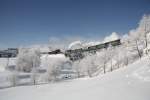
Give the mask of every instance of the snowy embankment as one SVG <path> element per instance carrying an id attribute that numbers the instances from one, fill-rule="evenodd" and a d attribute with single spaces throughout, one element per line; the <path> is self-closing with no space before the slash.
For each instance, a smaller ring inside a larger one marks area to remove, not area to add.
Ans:
<path id="1" fill-rule="evenodd" d="M 53 84 L 42 85 L 30 86 L 23 86 L 11 88 L 3 89 L 0 90 L 0 100 L 51 100 L 101 100 L 150 100 L 150 69 L 149 60 L 145 57 L 135 63 L 123 68 L 121 68 L 111 73 L 107 73 L 107 74 L 92 78 L 84 78 L 78 79 L 71 81 L 62 82 Z"/>

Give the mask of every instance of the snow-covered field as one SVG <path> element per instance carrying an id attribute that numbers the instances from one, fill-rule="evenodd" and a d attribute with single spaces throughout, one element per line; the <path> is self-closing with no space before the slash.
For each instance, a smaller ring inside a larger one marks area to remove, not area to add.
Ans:
<path id="1" fill-rule="evenodd" d="M 8 65 L 15 65 L 16 62 L 16 58 L 10 58 L 8 59 L 8 58 L 0 58 L 0 72 L 2 72 L 5 71 L 5 67 L 7 66 L 7 63 Z M 10 60 L 8 61 L 8 60 Z M 9 63 L 8 63 L 9 62 Z"/>
<path id="2" fill-rule="evenodd" d="M 110 73 L 106 73 L 105 75 L 101 75 L 93 78 L 85 78 L 77 79 L 70 81 L 66 81 L 58 83 L 52 83 L 45 85 L 25 86 L 21 86 L 4 89 L 0 89 L 0 100 L 150 100 L 150 70 L 149 59 L 145 57 L 138 61 L 128 66 L 119 69 Z"/>

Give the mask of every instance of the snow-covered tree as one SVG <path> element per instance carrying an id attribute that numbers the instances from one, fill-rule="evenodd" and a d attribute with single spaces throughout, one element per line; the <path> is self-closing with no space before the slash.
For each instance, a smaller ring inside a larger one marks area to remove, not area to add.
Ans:
<path id="1" fill-rule="evenodd" d="M 106 56 L 107 54 L 107 59 L 109 63 L 110 69 L 110 71 L 113 71 L 113 63 L 114 59 L 113 58 L 118 55 L 117 54 L 115 51 L 116 51 L 116 48 L 111 45 L 109 45 L 109 47 L 107 48 L 107 52 Z"/>
<path id="2" fill-rule="evenodd" d="M 106 65 L 108 62 L 110 58 L 110 54 L 109 56 L 107 49 L 105 49 L 101 50 L 101 51 L 97 53 L 98 57 L 97 59 L 98 59 L 100 64 L 103 68 L 103 73 L 105 74 L 106 73 L 106 69 L 107 65 Z M 98 61 L 97 60 L 97 62 L 98 62 Z"/>
<path id="3" fill-rule="evenodd" d="M 78 75 L 78 77 L 82 77 L 87 76 L 92 77 L 95 72 L 97 71 L 98 67 L 98 66 L 95 61 L 96 61 L 97 56 L 95 55 L 86 55 L 84 58 L 79 60 L 80 61 L 76 61 L 73 63 L 73 67 L 76 71 Z"/>
<path id="4" fill-rule="evenodd" d="M 18 81 L 18 72 L 17 71 L 13 71 L 8 77 L 9 82 L 10 80 L 11 85 L 15 87 L 16 85 L 17 87 Z"/>
<path id="5" fill-rule="evenodd" d="M 55 57 L 50 57 L 48 56 L 47 60 L 46 64 L 47 62 L 47 72 L 45 76 L 48 81 L 55 81 L 59 78 L 57 78 L 61 73 L 60 72 L 62 67 L 64 63 L 65 62 L 69 60 L 70 59 L 68 59 L 63 56 L 59 57 L 59 54 L 58 56 L 56 55 L 52 55 Z"/>
<path id="6" fill-rule="evenodd" d="M 40 65 L 40 54 L 39 50 L 33 48 L 29 49 L 25 48 L 27 49 L 23 48 L 25 49 L 20 49 L 19 52 L 17 59 L 17 70 L 23 71 L 26 72 L 31 72 L 34 66 L 35 67 L 39 67 Z"/>
<path id="7" fill-rule="evenodd" d="M 143 45 L 142 46 L 143 42 L 140 38 L 140 37 L 139 33 L 135 30 L 131 30 L 129 34 L 130 42 L 129 46 L 130 44 L 130 49 L 131 47 L 133 51 L 137 51 L 139 57 L 140 59 L 142 55 Z"/>
<path id="8" fill-rule="evenodd" d="M 61 68 L 60 70 L 61 66 L 60 68 L 62 62 L 56 61 L 57 62 L 53 62 L 53 64 L 49 64 L 47 72 L 47 76 L 49 81 L 56 81 L 57 79 L 57 77 L 60 73 Z"/>
<path id="9" fill-rule="evenodd" d="M 149 41 L 149 40 L 148 36 L 147 36 L 150 31 L 150 15 L 144 15 L 141 20 L 140 19 L 139 26 L 135 29 L 130 31 L 129 34 L 130 40 L 132 44 L 131 44 L 135 51 L 136 50 L 138 53 L 139 57 L 141 57 L 142 56 L 141 51 L 142 53 L 143 49 L 147 48 Z"/>
<path id="10" fill-rule="evenodd" d="M 33 85 L 36 85 L 37 83 L 37 73 L 38 75 L 37 70 L 35 67 L 33 67 L 31 73 L 32 73 L 31 76 L 31 81 Z"/>
<path id="11" fill-rule="evenodd" d="M 145 47 L 147 48 L 148 44 L 148 39 L 147 35 L 150 31 L 150 15 L 144 15 L 140 21 L 139 26 L 137 29 L 137 30 L 140 34 L 141 39 L 143 39 L 145 43 Z"/>
<path id="12" fill-rule="evenodd" d="M 81 67 L 79 66 L 80 60 L 81 59 L 78 60 L 72 63 L 74 64 L 72 65 L 73 69 L 75 69 L 77 73 L 78 78 L 80 78 L 82 75 L 81 71 Z"/>

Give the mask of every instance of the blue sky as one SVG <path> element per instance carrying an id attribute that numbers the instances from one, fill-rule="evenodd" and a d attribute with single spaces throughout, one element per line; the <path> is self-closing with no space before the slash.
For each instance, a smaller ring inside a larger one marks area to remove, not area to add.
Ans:
<path id="1" fill-rule="evenodd" d="M 43 44 L 48 42 L 50 37 L 56 37 L 62 40 L 67 37 L 74 37 L 93 38 L 100 39 L 113 32 L 116 32 L 120 34 L 125 34 L 130 30 L 137 27 L 139 21 L 144 14 L 150 14 L 150 0 L 0 0 L 0 47 L 17 47 L 21 45 Z"/>

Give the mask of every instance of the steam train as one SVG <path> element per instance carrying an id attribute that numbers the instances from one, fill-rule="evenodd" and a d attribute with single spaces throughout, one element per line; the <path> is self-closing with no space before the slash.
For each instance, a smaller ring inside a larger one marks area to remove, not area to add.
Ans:
<path id="1" fill-rule="evenodd" d="M 66 50 L 65 52 L 65 56 L 71 58 L 69 59 L 73 61 L 84 58 L 84 53 L 96 53 L 96 51 L 103 49 L 107 49 L 110 45 L 114 47 L 120 45 L 121 45 L 121 40 L 119 39 L 116 40 L 107 42 L 92 46 L 86 47 L 88 48 L 83 48 L 71 50 Z"/>

